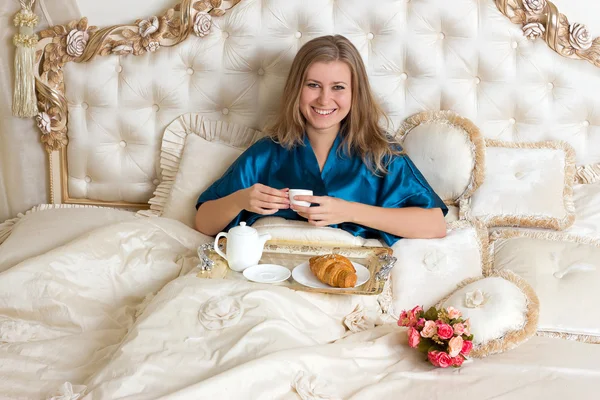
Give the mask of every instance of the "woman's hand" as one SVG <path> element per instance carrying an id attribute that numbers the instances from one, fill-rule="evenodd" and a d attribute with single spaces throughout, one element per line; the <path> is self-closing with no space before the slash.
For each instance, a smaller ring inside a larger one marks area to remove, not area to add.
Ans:
<path id="1" fill-rule="evenodd" d="M 310 224 L 319 227 L 346 222 L 352 222 L 353 218 L 353 203 L 342 199 L 326 196 L 316 196 L 296 195 L 293 200 L 306 201 L 315 204 L 319 204 L 318 206 L 308 207 L 304 207 L 292 204 L 291 208 L 301 216 L 307 219 Z"/>
<path id="2" fill-rule="evenodd" d="M 236 204 L 242 209 L 259 214 L 266 215 L 270 215 L 275 213 L 281 209 L 286 209 L 290 208 L 288 194 L 289 189 L 286 188 L 281 190 L 276 189 L 258 183 L 248 188 L 239 190 L 236 194 Z"/>

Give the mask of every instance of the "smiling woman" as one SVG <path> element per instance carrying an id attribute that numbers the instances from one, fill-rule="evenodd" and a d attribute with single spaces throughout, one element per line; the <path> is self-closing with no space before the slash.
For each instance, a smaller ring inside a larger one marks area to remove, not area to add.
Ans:
<path id="1" fill-rule="evenodd" d="M 292 64 L 286 84 L 280 112 L 264 138 L 247 149 L 222 176 L 200 195 L 197 204 L 196 229 L 211 236 L 244 220 L 249 225 L 265 215 L 274 215 L 290 219 L 306 219 L 311 225 L 337 227 L 364 238 L 381 238 L 390 246 L 402 237 L 417 238 L 443 237 L 447 233 L 444 218 L 447 208 L 399 145 L 379 124 L 386 117 L 373 97 L 363 61 L 355 47 L 342 35 L 319 37 L 308 42 L 300 49 Z M 310 208 L 289 204 L 289 188 L 313 190 L 313 196 L 295 196 L 294 200 L 311 202 Z"/>

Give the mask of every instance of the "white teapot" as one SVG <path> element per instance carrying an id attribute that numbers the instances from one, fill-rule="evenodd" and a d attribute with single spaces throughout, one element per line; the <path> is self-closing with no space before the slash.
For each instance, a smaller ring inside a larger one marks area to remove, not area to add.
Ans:
<path id="1" fill-rule="evenodd" d="M 246 222 L 240 222 L 240 225 L 230 229 L 228 233 L 220 232 L 216 237 L 214 243 L 214 250 L 228 262 L 230 268 L 235 271 L 240 272 L 249 267 L 257 264 L 262 256 L 263 249 L 266 241 L 271 239 L 271 235 L 267 234 L 259 235 L 257 230 L 249 226 L 246 226 Z M 226 255 L 218 247 L 218 241 L 220 237 L 227 237 Z"/>

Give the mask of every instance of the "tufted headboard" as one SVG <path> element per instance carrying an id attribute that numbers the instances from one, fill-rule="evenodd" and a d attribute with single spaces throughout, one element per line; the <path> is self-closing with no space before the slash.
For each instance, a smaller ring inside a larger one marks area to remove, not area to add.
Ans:
<path id="1" fill-rule="evenodd" d="M 472 120 L 487 138 L 511 141 L 565 140 L 575 148 L 581 179 L 600 171 L 600 69 L 600 38 L 587 46 L 586 38 L 568 40 L 570 25 L 551 2 L 499 0 L 184 0 L 161 15 L 144 17 L 135 23 L 98 29 L 89 25 L 87 18 L 40 32 L 37 50 L 37 90 L 40 113 L 36 116 L 50 160 L 51 202 L 97 204 L 116 206 L 145 207 L 160 180 L 159 152 L 163 129 L 180 115 L 190 112 L 201 113 L 205 118 L 237 123 L 260 130 L 276 111 L 289 66 L 298 48 L 313 37 L 336 33 L 345 35 L 356 45 L 364 59 L 374 91 L 396 128 L 409 115 L 426 110 L 450 109 Z"/>

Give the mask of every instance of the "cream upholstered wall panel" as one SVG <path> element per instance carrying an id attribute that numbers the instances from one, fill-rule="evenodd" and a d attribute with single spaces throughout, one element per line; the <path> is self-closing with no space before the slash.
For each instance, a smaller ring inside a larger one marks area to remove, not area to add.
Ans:
<path id="1" fill-rule="evenodd" d="M 203 38 L 192 37 L 174 48 L 161 48 L 155 53 L 138 56 L 102 57 L 86 64 L 68 63 L 65 68 L 66 95 L 69 102 L 69 188 L 71 197 L 88 197 L 103 200 L 145 201 L 151 196 L 157 182 L 160 137 L 167 124 L 185 112 L 199 112 L 209 119 L 220 119 L 260 129 L 275 111 L 292 58 L 300 46 L 316 36 L 333 33 L 345 34 L 357 46 L 366 63 L 374 90 L 396 127 L 407 116 L 423 110 L 451 109 L 476 122 L 485 137 L 511 141 L 566 140 L 576 149 L 578 164 L 600 162 L 600 100 L 594 95 L 600 88 L 599 70 L 588 63 L 565 59 L 552 52 L 542 41 L 527 41 L 519 28 L 499 13 L 493 1 L 453 0 L 363 2 L 356 0 L 290 2 L 282 0 L 244 0 L 222 17 L 214 18 L 211 33 Z"/>

